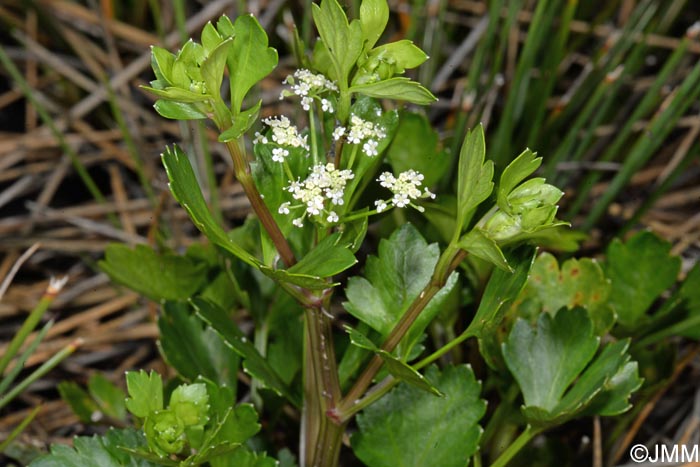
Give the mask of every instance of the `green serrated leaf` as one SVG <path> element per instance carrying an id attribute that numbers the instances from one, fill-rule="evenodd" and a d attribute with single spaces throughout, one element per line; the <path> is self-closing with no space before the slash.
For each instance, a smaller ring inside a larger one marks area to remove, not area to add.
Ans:
<path id="1" fill-rule="evenodd" d="M 229 38 L 222 42 L 209 52 L 209 56 L 201 63 L 201 73 L 209 93 L 216 99 L 220 99 L 220 93 L 228 56 L 230 50 L 233 45 L 233 39 Z"/>
<path id="2" fill-rule="evenodd" d="M 207 114 L 198 109 L 195 104 L 188 104 L 160 99 L 155 102 L 154 107 L 158 114 L 166 118 L 176 120 L 189 120 L 206 119 L 208 118 Z"/>
<path id="3" fill-rule="evenodd" d="M 486 409 L 486 403 L 479 398 L 480 386 L 470 368 L 466 366 L 451 366 L 444 369 L 442 373 L 433 366 L 428 369 L 426 376 L 446 396 L 441 398 L 407 385 L 400 385 L 358 415 L 358 431 L 351 438 L 353 450 L 359 459 L 369 467 L 393 467 L 398 465 L 456 467 L 467 465 L 472 455 L 476 452 L 482 431 L 478 424 Z M 431 427 L 426 432 L 425 427 Z"/>
<path id="4" fill-rule="evenodd" d="M 636 362 L 630 362 L 630 357 L 627 352 L 629 345 L 629 340 L 621 340 L 607 345 L 580 377 L 575 384 L 567 393 L 555 410 L 559 414 L 571 414 L 585 409 L 585 414 L 611 415 L 615 413 L 621 413 L 630 408 L 628 400 L 631 393 L 638 389 L 642 381 L 638 378 Z"/>
<path id="5" fill-rule="evenodd" d="M 633 329 L 638 325 L 644 323 L 642 319 L 651 305 L 661 294 L 675 283 L 681 264 L 681 258 L 670 256 L 671 244 L 659 238 L 650 232 L 641 232 L 623 243 L 618 239 L 613 240 L 608 247 L 605 265 L 605 273 L 611 281 L 610 303 L 618 314 L 618 321 L 626 327 Z"/>
<path id="6" fill-rule="evenodd" d="M 125 395 L 124 391 L 112 383 L 100 373 L 94 373 L 90 378 L 88 382 L 88 390 L 91 396 L 98 404 L 101 411 L 112 418 L 119 420 L 125 420 L 126 416 Z"/>
<path id="7" fill-rule="evenodd" d="M 172 77 L 171 79 L 173 65 L 176 57 L 169 51 L 163 48 L 155 46 L 151 46 L 151 60 L 152 68 L 157 79 L 167 85 L 172 85 Z"/>
<path id="8" fill-rule="evenodd" d="M 322 278 L 331 277 L 351 267 L 358 262 L 351 250 L 345 245 L 339 242 L 341 234 L 337 232 L 325 238 L 308 253 L 298 262 L 287 270 L 289 273 L 313 275 Z"/>
<path id="9" fill-rule="evenodd" d="M 251 15 L 240 15 L 233 25 L 234 42 L 229 55 L 228 65 L 231 83 L 231 110 L 235 116 L 239 113 L 245 97 L 251 88 L 271 72 L 277 64 L 278 60 L 277 51 L 268 46 L 268 36 L 255 17 Z"/>
<path id="10" fill-rule="evenodd" d="M 163 99 L 176 101 L 183 103 L 201 103 L 209 101 L 213 98 L 211 95 L 193 91 L 179 87 L 166 87 L 163 89 L 158 89 L 146 86 L 142 86 L 142 88 Z"/>
<path id="11" fill-rule="evenodd" d="M 644 381 L 638 374 L 638 362 L 628 362 L 620 367 L 616 373 L 606 381 L 604 388 L 591 402 L 585 410 L 585 414 L 594 414 L 604 416 L 614 416 L 619 415 L 629 410 L 632 406 L 629 401 L 631 395 L 641 387 Z"/>
<path id="12" fill-rule="evenodd" d="M 244 358 L 244 369 L 253 377 L 278 394 L 285 397 L 296 406 L 300 406 L 300 397 L 293 393 L 269 364 L 260 354 L 255 347 L 245 336 L 225 312 L 212 303 L 200 298 L 196 298 L 191 301 L 197 311 L 197 315 L 217 332 L 228 346 Z"/>
<path id="13" fill-rule="evenodd" d="M 166 302 L 158 321 L 160 336 L 159 346 L 168 363 L 186 380 L 194 381 L 200 375 L 213 381 L 235 388 L 237 384 L 236 374 L 239 366 L 239 358 L 237 354 L 227 347 L 219 335 L 209 328 L 205 327 L 201 321 L 190 311 L 190 307 L 185 303 Z"/>
<path id="14" fill-rule="evenodd" d="M 110 429 L 104 436 L 82 437 L 76 437 L 73 442 L 73 447 L 62 444 L 56 444 L 52 445 L 50 454 L 41 457 L 33 461 L 29 466 L 34 467 L 81 467 L 85 466 L 116 467 L 128 466 L 133 467 L 151 467 L 158 464 L 134 457 L 124 449 L 144 449 L 146 445 L 146 440 L 141 430 L 129 429 L 120 430 Z"/>
<path id="15" fill-rule="evenodd" d="M 534 330 L 527 321 L 521 319 L 517 320 L 507 340 L 503 345 L 503 355 L 506 364 L 518 383 L 522 391 L 526 407 L 535 407 L 547 411 L 553 411 L 569 386 L 590 361 L 598 348 L 599 338 L 594 335 L 592 322 L 583 308 L 562 309 L 553 317 L 548 313 L 541 313 Z"/>
<path id="16" fill-rule="evenodd" d="M 489 196 L 493 190 L 493 177 L 494 167 L 492 161 L 485 161 L 485 143 L 483 126 L 479 125 L 467 134 L 460 151 L 458 170 L 457 209 L 457 234 L 462 233 L 467 215 Z"/>
<path id="17" fill-rule="evenodd" d="M 627 351 L 629 344 L 629 339 L 608 344 L 586 369 L 573 386 L 553 409 L 549 410 L 534 406 L 523 408 L 523 412 L 530 423 L 546 427 L 561 424 L 576 417 L 596 415 L 608 416 L 617 415 L 626 411 L 630 408 L 629 399 L 632 393 L 640 387 L 642 382 L 637 373 L 637 363 L 629 361 L 630 357 Z"/>
<path id="18" fill-rule="evenodd" d="M 258 420 L 258 415 L 252 404 L 239 404 L 233 409 L 231 413 L 226 419 L 220 431 L 217 436 L 217 440 L 239 443 L 244 443 L 260 431 L 261 426 Z"/>
<path id="19" fill-rule="evenodd" d="M 213 242 L 251 266 L 258 266 L 258 260 L 231 240 L 217 223 L 208 208 L 201 191 L 193 170 L 185 153 L 178 147 L 174 145 L 173 149 L 167 148 L 162 157 L 170 183 L 171 190 L 174 196 L 188 213 L 197 228 L 201 231 Z"/>
<path id="20" fill-rule="evenodd" d="M 216 29 L 211 22 L 207 22 L 207 23 L 202 30 L 201 37 L 201 42 L 204 49 L 206 55 L 209 55 L 224 39 L 219 33 Z"/>
<path id="21" fill-rule="evenodd" d="M 363 0 L 360 5 L 360 12 L 359 17 L 362 29 L 364 45 L 364 49 L 368 50 L 372 49 L 384 31 L 388 22 L 389 16 L 389 8 L 386 0 Z"/>
<path id="22" fill-rule="evenodd" d="M 337 0 L 322 0 L 320 5 L 312 4 L 312 15 L 322 41 L 326 47 L 333 64 L 333 72 L 328 75 L 335 81 L 341 83 L 347 83 L 349 74 L 363 49 L 363 30 L 360 21 L 356 20 L 349 23 L 345 13 Z"/>
<path id="23" fill-rule="evenodd" d="M 189 258 L 170 254 L 159 255 L 150 247 L 143 245 L 138 245 L 133 249 L 126 245 L 120 244 L 109 244 L 105 251 L 105 259 L 98 263 L 100 267 L 114 281 L 140 293 L 156 301 L 167 300 L 179 300 L 188 298 L 192 295 L 204 284 L 206 264 L 196 262 Z"/>
<path id="24" fill-rule="evenodd" d="M 460 238 L 458 246 L 471 254 L 488 262 L 505 271 L 509 272 L 513 272 L 500 248 L 495 241 L 489 238 L 482 230 L 475 228 Z"/>
<path id="25" fill-rule="evenodd" d="M 497 193 L 497 203 L 500 209 L 507 213 L 511 212 L 510 206 L 508 202 L 508 196 L 513 190 L 517 186 L 530 175 L 535 172 L 542 162 L 542 158 L 537 156 L 530 149 L 526 149 L 506 167 L 501 175 Z"/>
<path id="26" fill-rule="evenodd" d="M 153 371 L 147 374 L 143 369 L 138 372 L 126 372 L 126 379 L 129 398 L 125 400 L 126 407 L 132 414 L 140 418 L 145 418 L 150 414 L 155 411 L 163 409 L 163 389 L 162 380 L 159 374 Z"/>
<path id="27" fill-rule="evenodd" d="M 349 279 L 346 294 L 348 301 L 343 304 L 348 312 L 386 337 L 412 302 L 428 283 L 432 275 L 439 256 L 439 248 L 437 244 L 428 245 L 418 231 L 410 224 L 404 224 L 392 234 L 390 238 L 381 241 L 378 249 L 379 255 L 368 257 L 365 268 L 365 277 L 353 277 Z M 454 273 L 448 280 L 447 284 L 431 301 L 416 320 L 404 339 L 405 347 L 398 353 L 405 356 L 421 336 L 424 329 L 439 311 L 443 302 L 456 282 L 457 277 Z"/>
<path id="28" fill-rule="evenodd" d="M 371 83 L 352 86 L 349 90 L 353 93 L 362 94 L 371 97 L 392 99 L 401 101 L 405 101 L 420 105 L 426 105 L 436 101 L 437 99 L 431 92 L 419 83 L 404 77 L 395 77 L 389 79 Z"/>
<path id="29" fill-rule="evenodd" d="M 603 335 L 612 327 L 615 321 L 615 314 L 609 303 L 611 289 L 610 282 L 604 275 L 600 265 L 594 260 L 587 258 L 566 260 L 560 267 L 555 257 L 549 253 L 545 252 L 538 257 L 533 266 L 529 280 L 514 306 L 529 300 L 533 307 L 548 313 L 553 314 L 563 307 L 573 308 L 578 306 L 586 308 L 594 324 L 594 332 L 598 335 Z"/>
<path id="30" fill-rule="evenodd" d="M 375 58 L 390 63 L 395 73 L 400 74 L 404 73 L 405 69 L 415 68 L 425 62 L 428 58 L 427 54 L 410 40 L 400 40 L 379 46 L 372 50 L 369 55 L 369 59 Z"/>

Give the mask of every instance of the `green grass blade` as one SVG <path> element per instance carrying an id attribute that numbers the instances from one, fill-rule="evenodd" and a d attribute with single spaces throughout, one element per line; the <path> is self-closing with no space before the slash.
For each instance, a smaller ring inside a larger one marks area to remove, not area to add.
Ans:
<path id="1" fill-rule="evenodd" d="M 632 148 L 628 157 L 624 162 L 622 168 L 613 179 L 601 198 L 594 206 L 582 226 L 584 230 L 590 229 L 602 216 L 610 203 L 616 198 L 631 178 L 648 160 L 655 152 L 665 139 L 689 105 L 693 103 L 700 93 L 700 63 L 698 63 L 677 89 L 677 93 L 669 104 L 651 123 L 648 129 Z"/>
<path id="2" fill-rule="evenodd" d="M 635 124 L 651 112 L 661 99 L 660 91 L 671 75 L 676 69 L 680 61 L 687 51 L 689 42 L 686 38 L 667 60 L 652 84 L 632 113 L 626 120 L 613 141 L 597 160 L 602 162 L 613 160 L 621 154 L 623 148 L 627 143 Z M 578 185 L 577 196 L 567 211 L 566 216 L 570 218 L 574 217 L 583 206 L 593 185 L 600 179 L 601 173 L 591 172 Z"/>
<path id="3" fill-rule="evenodd" d="M 18 437 L 31 422 L 36 416 L 42 408 L 42 406 L 37 406 L 39 407 L 34 408 L 27 417 L 23 419 L 21 423 L 11 432 L 5 440 L 0 443 L 0 453 L 2 453 L 7 449 L 14 439 Z"/>
<path id="4" fill-rule="evenodd" d="M 0 398 L 0 410 L 30 385 L 43 376 L 51 370 L 76 350 L 78 346 L 82 344 L 82 339 L 75 339 L 77 340 L 65 347 L 53 356 L 33 372 L 25 379 L 17 385 L 10 391 Z"/>
<path id="5" fill-rule="evenodd" d="M 0 382 L 0 395 L 3 394 L 16 378 L 24 366 L 27 360 L 36 350 L 48 331 L 53 326 L 53 321 L 48 321 L 40 331 L 32 342 L 16 361 L 14 366 Z"/>

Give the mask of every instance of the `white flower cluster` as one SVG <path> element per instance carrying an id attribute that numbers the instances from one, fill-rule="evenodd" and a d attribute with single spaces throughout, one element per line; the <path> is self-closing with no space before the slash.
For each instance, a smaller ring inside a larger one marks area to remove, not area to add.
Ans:
<path id="1" fill-rule="evenodd" d="M 332 102 L 328 99 L 318 97 L 322 94 L 328 92 L 338 92 L 338 88 L 334 82 L 328 79 L 323 74 L 315 74 L 306 69 L 300 69 L 294 72 L 293 76 L 289 76 L 285 79 L 285 83 L 291 85 L 291 91 L 284 89 L 280 95 L 280 100 L 287 96 L 295 95 L 301 98 L 301 103 L 304 110 L 309 111 L 313 102 L 314 98 L 319 98 L 321 103 L 322 109 L 325 112 L 334 113 L 334 108 Z"/>
<path id="2" fill-rule="evenodd" d="M 338 140 L 346 135 L 347 142 L 351 144 L 359 144 L 363 142 L 362 151 L 368 156 L 373 157 L 378 155 L 378 146 L 379 142 L 386 137 L 385 130 L 379 125 L 362 119 L 355 115 L 351 115 L 349 130 L 343 127 L 338 127 L 334 130 L 333 135 L 334 140 Z"/>
<path id="3" fill-rule="evenodd" d="M 422 212 L 424 208 L 414 205 L 411 201 L 423 198 L 429 198 L 434 199 L 435 195 L 426 188 L 422 191 L 420 190 L 424 177 L 422 174 L 412 169 L 399 174 L 398 178 L 389 172 L 382 173 L 377 180 L 381 186 L 387 188 L 393 193 L 393 197 L 389 200 L 378 200 L 374 202 L 378 213 L 387 209 L 390 205 L 402 208 L 410 205 Z"/>
<path id="4" fill-rule="evenodd" d="M 293 206 L 288 202 L 282 203 L 277 211 L 281 214 L 289 214 L 291 209 L 304 206 L 305 210 L 302 216 L 292 221 L 295 226 L 302 227 L 304 218 L 308 215 L 313 216 L 325 215 L 326 222 L 334 223 L 340 220 L 336 212 L 326 208 L 326 200 L 330 200 L 330 205 L 342 205 L 345 187 L 348 180 L 355 178 L 351 170 L 337 170 L 332 163 L 315 165 L 311 173 L 303 182 L 293 181 L 286 189 L 291 193 L 293 198 L 304 204 Z"/>
<path id="5" fill-rule="evenodd" d="M 298 130 L 295 126 L 291 125 L 290 120 L 284 116 L 274 117 L 262 119 L 263 123 L 270 127 L 272 131 L 271 138 L 272 142 L 280 146 L 286 146 L 296 148 L 302 148 L 308 151 L 309 147 L 307 140 L 307 136 L 300 135 Z M 289 150 L 280 147 L 273 149 L 273 161 L 279 162 L 283 162 L 285 158 L 289 155 Z M 268 137 L 256 131 L 254 144 L 266 144 L 270 143 Z"/>

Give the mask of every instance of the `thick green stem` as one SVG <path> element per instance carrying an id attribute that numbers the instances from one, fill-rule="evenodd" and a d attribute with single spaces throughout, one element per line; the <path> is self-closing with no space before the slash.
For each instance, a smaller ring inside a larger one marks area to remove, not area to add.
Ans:
<path id="1" fill-rule="evenodd" d="M 516 439 L 496 460 L 490 467 L 505 467 L 520 450 L 535 436 L 541 432 L 541 429 L 536 429 L 529 425 L 526 428 Z"/>
<path id="2" fill-rule="evenodd" d="M 328 417 L 334 412 L 341 395 L 331 330 L 330 317 L 325 310 L 326 303 L 305 308 L 304 403 L 302 417 L 302 435 L 300 449 L 301 464 L 308 467 L 321 467 L 337 465 L 345 425 Z M 327 297 L 323 302 L 329 302 Z"/>

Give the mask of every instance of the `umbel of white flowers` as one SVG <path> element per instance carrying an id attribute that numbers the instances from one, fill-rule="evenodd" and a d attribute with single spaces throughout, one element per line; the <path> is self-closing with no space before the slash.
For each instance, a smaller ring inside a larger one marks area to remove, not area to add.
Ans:
<path id="1" fill-rule="evenodd" d="M 295 215 L 292 224 L 302 228 L 305 220 L 309 219 L 322 224 L 334 224 L 340 221 L 336 206 L 343 206 L 347 182 L 356 176 L 351 169 L 354 152 L 347 169 L 336 168 L 333 163 L 319 164 L 313 166 L 309 175 L 304 179 L 291 180 L 285 190 L 290 193 L 293 201 L 285 201 L 278 208 L 278 213 L 284 215 Z M 305 69 L 299 69 L 283 81 L 290 87 L 281 92 L 280 99 L 291 96 L 300 98 L 302 107 L 306 112 L 310 110 L 315 101 L 319 103 L 323 112 L 333 113 L 338 91 L 336 84 L 321 74 L 315 74 Z M 422 187 L 424 176 L 415 170 L 407 170 L 396 176 L 389 172 L 382 173 L 377 180 L 381 186 L 388 189 L 392 195 L 389 199 L 375 200 L 375 211 L 369 211 L 367 215 L 381 213 L 393 207 L 402 208 L 410 206 L 422 212 L 422 207 L 415 204 L 416 200 L 436 197 L 426 188 Z M 270 129 L 264 134 L 257 132 L 253 144 L 268 144 L 272 146 L 272 161 L 284 164 L 289 178 L 293 176 L 285 162 L 292 148 L 301 148 L 309 152 L 308 135 L 302 135 L 286 116 L 267 117 L 261 121 Z M 379 156 L 379 143 L 387 136 L 384 127 L 351 113 L 347 127 L 337 126 L 331 134 L 334 141 L 342 141 L 369 157 Z"/>

